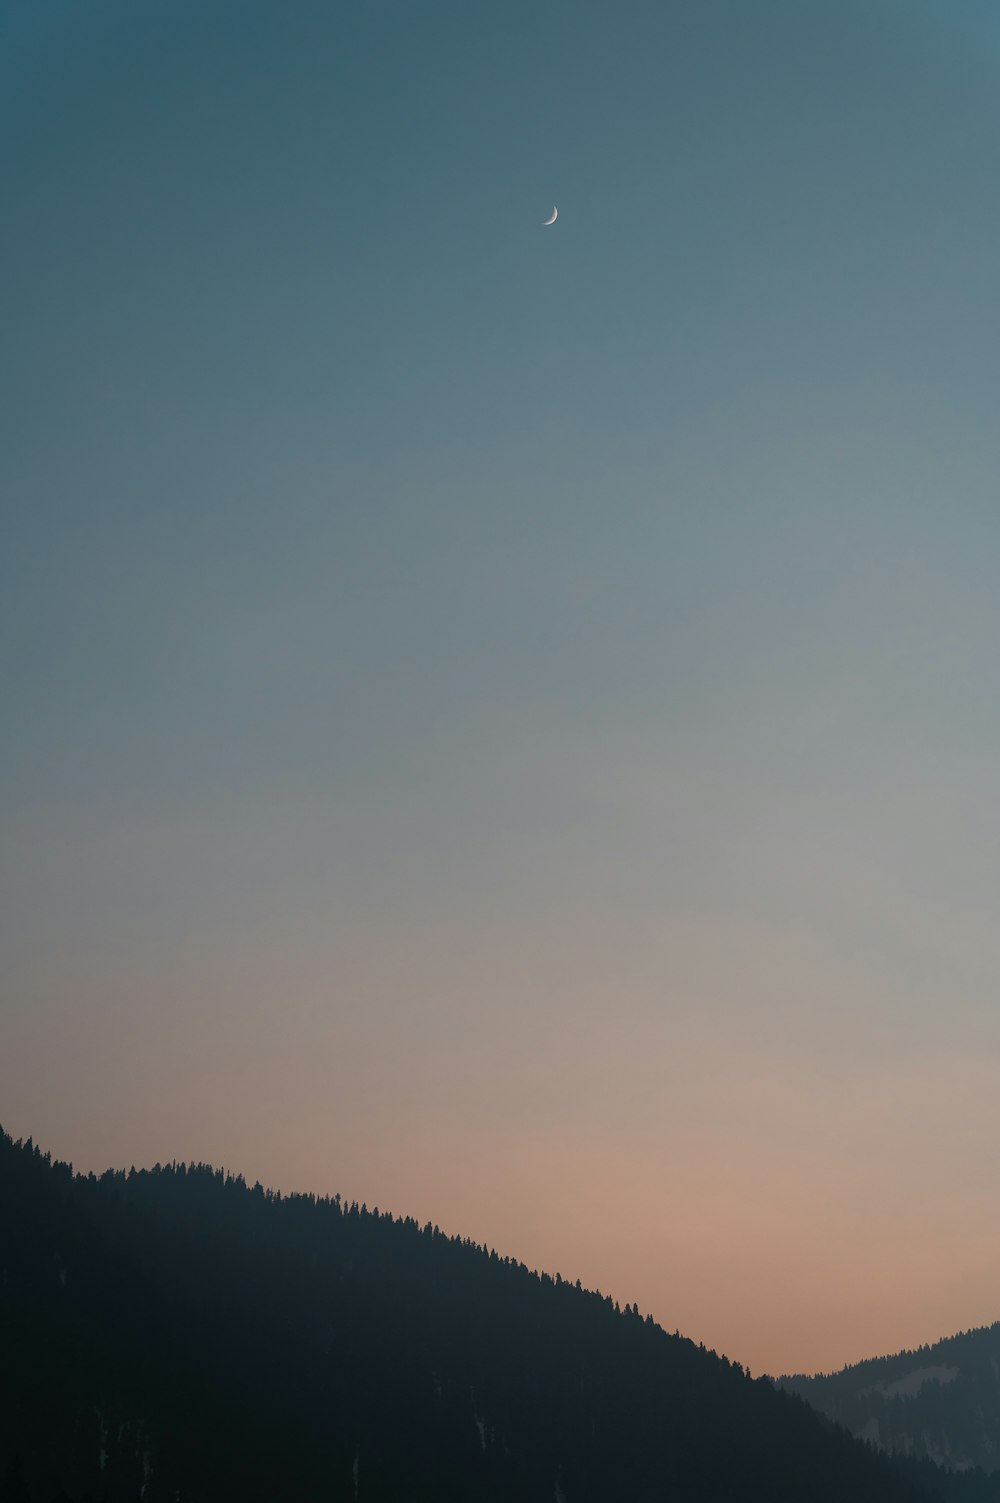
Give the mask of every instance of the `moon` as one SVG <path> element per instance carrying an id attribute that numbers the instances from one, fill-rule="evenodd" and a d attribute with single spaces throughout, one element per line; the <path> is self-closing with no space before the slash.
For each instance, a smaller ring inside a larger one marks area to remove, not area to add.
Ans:
<path id="1" fill-rule="evenodd" d="M 558 210 L 554 205 L 551 217 L 543 222 L 547 226 L 548 226 L 554 223 L 558 216 Z"/>

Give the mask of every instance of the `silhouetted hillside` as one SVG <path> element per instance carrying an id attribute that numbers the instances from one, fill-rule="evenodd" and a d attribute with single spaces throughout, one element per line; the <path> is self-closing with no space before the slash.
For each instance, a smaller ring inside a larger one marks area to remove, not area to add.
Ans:
<path id="1" fill-rule="evenodd" d="M 50 1503 L 51 1499 L 201 1503 L 308 1500 L 560 1503 L 675 1502 L 913 1503 L 930 1495 L 791 1396 L 611 1301 L 415 1222 L 307 1196 L 284 1197 L 201 1165 L 80 1177 L 32 1147 L 0 1137 L 0 1483 L 9 1503 Z"/>
<path id="2" fill-rule="evenodd" d="M 800 1395 L 856 1435 L 893 1454 L 929 1458 L 955 1469 L 977 1467 L 991 1473 L 1000 1469 L 1000 1322 L 989 1327 L 972 1330 L 917 1349 L 862 1362 L 833 1374 L 814 1377 L 792 1376 L 780 1380 L 785 1388 Z"/>

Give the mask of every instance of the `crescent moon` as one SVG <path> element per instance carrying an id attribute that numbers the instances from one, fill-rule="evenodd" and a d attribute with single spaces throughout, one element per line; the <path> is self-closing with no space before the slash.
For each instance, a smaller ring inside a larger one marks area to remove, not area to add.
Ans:
<path id="1" fill-rule="evenodd" d="M 547 226 L 553 224 L 556 220 L 558 216 L 558 210 L 554 205 L 551 217 L 543 222 Z"/>

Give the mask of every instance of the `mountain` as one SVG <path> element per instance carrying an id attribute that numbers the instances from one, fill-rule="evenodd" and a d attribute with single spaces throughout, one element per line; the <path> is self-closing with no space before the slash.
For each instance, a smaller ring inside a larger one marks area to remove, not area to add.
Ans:
<path id="1" fill-rule="evenodd" d="M 451 1503 L 610 1503 L 728 1503 L 920 1503 L 937 1496 L 934 1468 L 913 1478 L 815 1413 L 806 1403 L 640 1316 L 638 1311 L 425 1225 L 331 1199 L 280 1195 L 203 1165 L 80 1176 L 27 1143 L 0 1136 L 0 1495 L 8 1503 L 236 1503 L 312 1503 Z"/>
<path id="2" fill-rule="evenodd" d="M 926 1346 L 863 1362 L 829 1375 L 784 1377 L 779 1381 L 786 1390 L 800 1395 L 839 1424 L 891 1454 L 931 1459 L 959 1471 L 977 1467 L 988 1473 L 1000 1472 L 1000 1321 L 988 1327 L 971 1330 Z"/>

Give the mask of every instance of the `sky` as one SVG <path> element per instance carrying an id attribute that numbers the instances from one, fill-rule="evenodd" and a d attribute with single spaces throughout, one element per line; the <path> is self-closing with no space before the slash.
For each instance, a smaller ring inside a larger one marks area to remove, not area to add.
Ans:
<path id="1" fill-rule="evenodd" d="M 1000 1007 L 1000 424 L 1000 16 L 988 0 L 475 0 L 0 0 L 0 697 L 0 1123 L 85 1169 L 205 1159 L 278 1187 L 335 1193 L 420 1218 L 604 1291 L 759 1371 L 821 1371 L 1000 1318 Z"/>

